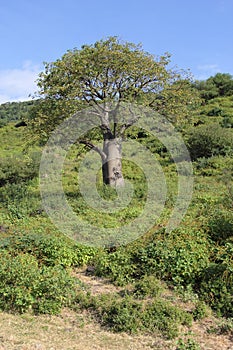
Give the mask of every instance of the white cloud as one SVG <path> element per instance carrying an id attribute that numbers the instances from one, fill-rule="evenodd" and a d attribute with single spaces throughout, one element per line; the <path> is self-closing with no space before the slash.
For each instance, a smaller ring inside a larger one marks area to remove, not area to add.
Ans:
<path id="1" fill-rule="evenodd" d="M 221 71 L 220 67 L 216 64 L 205 64 L 197 66 L 198 73 L 196 77 L 196 79 L 200 80 L 204 80 L 208 79 L 211 76 L 215 75 L 217 73 L 221 72 Z"/>
<path id="2" fill-rule="evenodd" d="M 22 68 L 2 70 L 0 70 L 0 103 L 15 101 L 22 101 L 30 99 L 29 95 L 34 93 L 37 89 L 36 82 L 35 82 L 38 77 L 38 73 L 41 71 L 41 67 L 38 65 L 33 65 L 29 60 L 22 65 Z"/>
<path id="3" fill-rule="evenodd" d="M 200 70 L 214 70 L 218 69 L 218 65 L 216 64 L 207 64 L 203 65 L 199 65 L 198 68 Z"/>

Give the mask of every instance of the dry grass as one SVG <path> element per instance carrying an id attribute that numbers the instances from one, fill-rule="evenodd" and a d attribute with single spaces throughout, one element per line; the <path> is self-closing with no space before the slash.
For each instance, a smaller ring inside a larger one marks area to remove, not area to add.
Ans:
<path id="1" fill-rule="evenodd" d="M 0 350 L 152 350 L 176 350 L 177 346 L 177 340 L 171 341 L 166 341 L 157 334 L 149 335 L 131 335 L 123 333 L 117 334 L 102 328 L 100 325 L 93 321 L 87 313 L 75 312 L 65 308 L 59 316 L 34 316 L 30 314 L 18 315 L 13 315 L 5 313 L 0 313 Z M 191 328 L 182 328 L 180 337 L 184 339 L 191 338 L 195 340 L 200 346 L 202 350 L 233 350 L 233 335 L 228 334 L 222 335 L 211 334 L 207 332 L 208 329 L 216 326 L 216 319 L 209 317 L 202 321 L 194 322 Z M 86 276 L 84 271 L 78 271 L 74 274 L 79 278 L 87 285 L 93 294 L 108 293 L 118 292 L 121 289 L 112 285 L 107 280 L 90 276 Z"/>
<path id="2" fill-rule="evenodd" d="M 214 328 L 216 325 L 217 320 L 213 318 L 207 318 L 202 321 L 199 322 L 195 322 L 191 328 L 191 331 L 193 335 L 193 339 L 201 346 L 201 349 L 206 350 L 233 350 L 233 334 L 223 334 L 219 335 L 213 334 L 209 334 L 206 329 L 210 329 L 213 325 Z"/>
<path id="3" fill-rule="evenodd" d="M 93 295 L 103 294 L 120 292 L 123 288 L 115 286 L 106 278 L 99 277 L 86 274 L 86 270 L 82 270 L 78 269 L 74 272 L 74 277 L 78 278 L 79 280 L 85 284 L 85 285 Z"/>
<path id="4" fill-rule="evenodd" d="M 167 341 L 156 335 L 131 335 L 123 333 L 116 334 L 103 329 L 86 315 L 82 313 L 78 313 L 65 309 L 60 316 L 33 316 L 29 314 L 19 315 L 13 315 L 5 313 L 0 313 L 0 349 L 3 350 L 152 350 L 176 350 L 177 340 L 171 341 Z M 202 350 L 233 350 L 233 339 L 228 335 L 219 335 L 209 334 L 206 332 L 207 328 L 214 324 L 214 320 L 210 319 L 194 324 L 191 329 L 182 329 L 183 338 L 192 338 L 200 345 Z"/>
<path id="5" fill-rule="evenodd" d="M 134 350 L 169 349 L 169 345 L 158 337 L 146 336 L 133 336 L 126 334 L 115 334 L 102 329 L 83 314 L 78 314 L 69 310 L 64 310 L 60 316 L 33 316 L 28 314 L 24 315 L 11 315 L 4 313 L 0 313 L 0 350 L 7 350 L 68 350 Z"/>

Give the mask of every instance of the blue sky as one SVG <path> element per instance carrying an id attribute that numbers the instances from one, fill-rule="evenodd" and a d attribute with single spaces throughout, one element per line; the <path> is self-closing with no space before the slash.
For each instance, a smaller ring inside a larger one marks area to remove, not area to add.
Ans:
<path id="1" fill-rule="evenodd" d="M 158 55 L 168 52 L 172 54 L 172 65 L 191 70 L 196 79 L 205 79 L 219 72 L 229 73 L 233 75 L 233 19 L 233 0 L 120 0 L 116 1 L 106 0 L 18 0 L 0 0 L 0 34 L 1 44 L 0 67 L 0 103 L 16 100 L 27 100 L 29 95 L 34 93 L 36 89 L 35 81 L 39 72 L 43 70 L 43 62 L 53 61 L 61 57 L 67 50 L 75 47 L 79 48 L 83 44 L 90 44 L 102 38 L 115 35 L 124 40 L 143 44 L 143 48 L 153 54 Z"/>

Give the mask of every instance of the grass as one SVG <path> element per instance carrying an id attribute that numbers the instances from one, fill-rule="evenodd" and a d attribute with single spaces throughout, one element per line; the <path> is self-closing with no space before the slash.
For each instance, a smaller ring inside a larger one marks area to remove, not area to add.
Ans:
<path id="1" fill-rule="evenodd" d="M 14 315 L 7 313 L 0 312 L 0 350 L 13 350 L 17 349 L 28 350 L 33 350 L 37 349 L 46 350 L 52 349 L 61 350 L 67 349 L 74 350 L 90 350 L 94 349 L 99 350 L 120 350 L 124 349 L 129 350 L 148 350 L 155 349 L 157 350 L 196 349 L 188 346 L 195 344 L 202 350 L 210 349 L 213 350 L 225 350 L 230 349 L 231 344 L 231 332 L 233 327 L 226 329 L 226 321 L 224 327 L 227 331 L 220 331 L 219 320 L 210 315 L 200 320 L 193 323 L 191 327 L 182 326 L 179 337 L 172 340 L 165 340 L 159 333 L 155 332 L 152 334 L 141 334 L 114 333 L 101 326 L 90 314 L 85 311 L 73 311 L 65 307 L 59 316 L 44 315 L 34 316 L 30 313 L 26 313 L 21 315 Z M 88 286 L 91 293 L 100 296 L 109 292 L 109 299 L 114 293 L 118 293 L 123 289 L 114 286 L 106 279 L 86 275 L 84 270 L 78 270 L 75 275 L 84 283 Z M 193 302 L 185 303 L 172 292 L 168 290 L 163 290 L 163 297 L 171 300 L 177 306 L 184 308 L 194 308 Z"/>
<path id="2" fill-rule="evenodd" d="M 22 146 L 24 141 L 23 141 L 25 136 L 25 132 L 24 128 L 16 128 L 15 129 L 14 124 L 10 123 L 9 124 L 2 128 L 0 128 L 0 143 L 1 157 L 12 156 L 13 156 L 18 153 L 22 153 Z"/>
<path id="3" fill-rule="evenodd" d="M 162 329 L 151 332 L 139 330 L 138 335 L 124 332 L 115 333 L 95 317 L 87 306 L 81 312 L 78 306 L 73 309 L 63 308 L 61 314 L 56 316 L 46 315 L 34 316 L 30 313 L 20 315 L 0 312 L 0 350 L 65 349 L 101 349 L 112 350 L 133 349 L 196 350 L 199 345 L 201 349 L 226 350 L 232 346 L 232 327 L 229 321 L 222 317 L 214 318 L 214 312 L 200 299 L 198 284 L 201 274 L 210 262 L 229 267 L 223 274 L 231 275 L 232 261 L 230 256 L 232 240 L 231 233 L 227 237 L 227 244 L 222 240 L 216 241 L 215 228 L 221 233 L 221 223 L 215 220 L 210 236 L 211 216 L 216 217 L 217 210 L 227 221 L 231 216 L 231 174 L 232 162 L 230 158 L 221 156 L 199 160 L 194 163 L 195 179 L 192 201 L 184 219 L 175 233 L 165 235 L 163 228 L 166 224 L 176 199 L 177 186 L 177 178 L 174 166 L 164 154 L 161 159 L 168 186 L 166 206 L 157 223 L 148 234 L 124 248 L 113 250 L 100 250 L 99 255 L 91 261 L 85 258 L 85 263 L 93 264 L 98 271 L 98 276 L 87 276 L 70 263 L 69 267 L 72 275 L 82 281 L 96 301 L 101 299 L 106 300 L 106 305 L 97 304 L 96 313 L 100 307 L 106 314 L 97 314 L 111 320 L 109 312 L 123 311 L 119 316 L 120 321 L 124 323 L 124 311 L 130 321 L 130 309 L 135 302 L 146 308 L 149 302 L 163 301 L 168 307 L 164 312 L 170 313 L 169 305 L 173 306 L 174 327 L 178 327 L 178 332 L 173 340 L 166 340 Z M 24 180 L 23 167 L 21 172 L 16 173 L 17 182 L 0 187 L 1 202 L 0 207 L 0 232 L 1 238 L 12 236 L 29 236 L 33 234 L 40 236 L 62 237 L 58 230 L 41 209 L 41 205 L 37 177 Z M 77 172 L 78 160 L 73 148 L 66 161 L 63 183 L 69 201 L 80 215 L 101 226 L 114 227 L 129 221 L 143 209 L 145 199 L 143 195 L 145 188 L 143 184 L 143 175 L 129 162 L 123 164 L 128 176 L 135 184 L 137 193 L 128 208 L 117 213 L 99 215 L 86 205 L 79 194 Z M 23 128 L 15 129 L 12 124 L 0 129 L 0 158 L 26 159 L 23 153 Z M 194 321 L 189 325 L 180 324 L 176 317 L 180 318 L 178 310 L 193 313 Z M 112 199 L 115 195 L 99 188 L 99 193 L 106 199 Z M 204 290 L 208 297 L 216 292 L 208 290 L 211 286 L 208 279 Z M 119 303 L 115 308 L 108 304 L 107 300 L 113 301 L 115 297 Z M 122 304 L 128 297 L 130 301 L 126 308 Z M 148 309 L 153 317 L 156 310 Z M 224 289 L 220 297 L 224 300 Z M 39 263 L 44 264 L 41 255 Z M 150 325 L 152 317 L 146 321 Z M 219 332 L 220 328 L 228 332 Z M 218 323 L 225 324 L 221 328 Z"/>
<path id="4" fill-rule="evenodd" d="M 30 315 L 15 316 L 3 313 L 0 314 L 0 349 L 13 350 L 17 349 L 30 350 L 38 349 L 45 350 L 50 350 L 54 349 L 59 350 L 94 350 L 119 350 L 124 349 L 128 350 L 132 349 L 143 350 L 147 350 L 151 349 L 156 340 L 152 337 L 142 336 L 132 336 L 125 334 L 115 334 L 101 329 L 98 324 L 94 323 L 83 314 L 78 314 L 69 310 L 64 310 L 60 316 L 45 316 L 33 317 Z M 161 341 L 158 337 L 157 342 L 160 343 Z M 162 346 L 161 349 L 167 349 Z"/>
<path id="5" fill-rule="evenodd" d="M 212 350 L 224 350 L 231 349 L 232 344 L 230 331 L 219 333 L 218 320 L 213 317 L 208 317 L 196 322 L 189 328 L 183 326 L 180 330 L 180 335 L 178 339 L 170 340 L 166 340 L 157 333 L 151 334 L 139 334 L 113 333 L 102 327 L 96 322 L 85 312 L 72 311 L 64 308 L 59 316 L 44 315 L 34 316 L 29 313 L 18 315 L 14 315 L 7 313 L 0 313 L 0 350 L 33 350 L 37 349 L 44 350 L 50 350 L 54 349 L 59 350 L 94 350 L 120 350 L 124 349 L 129 350 L 176 350 L 179 344 L 199 344 L 201 350 L 211 349 Z M 110 293 L 117 291 L 114 287 L 110 288 L 108 281 L 85 276 L 84 280 L 89 283 L 90 287 L 96 290 L 96 283 L 98 286 L 98 293 L 100 294 L 107 291 Z M 83 273 L 79 272 L 78 276 L 82 278 Z M 179 349 L 194 349 L 185 347 Z M 179 299 L 176 299 L 176 303 L 179 303 Z"/>

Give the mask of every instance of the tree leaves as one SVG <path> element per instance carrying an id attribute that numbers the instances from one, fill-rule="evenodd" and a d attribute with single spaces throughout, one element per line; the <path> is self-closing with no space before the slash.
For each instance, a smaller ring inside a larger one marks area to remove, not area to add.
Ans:
<path id="1" fill-rule="evenodd" d="M 151 107 L 174 121 L 188 116 L 191 112 L 191 106 L 196 103 L 196 96 L 190 82 L 190 78 L 186 73 L 174 71 L 168 68 L 170 61 L 170 54 L 166 53 L 158 58 L 142 49 L 142 46 L 127 42 L 122 42 L 116 37 L 110 37 L 105 40 L 101 40 L 91 45 L 84 45 L 79 49 L 69 50 L 59 59 L 54 62 L 46 63 L 44 72 L 40 74 L 38 82 L 38 97 L 43 97 L 43 101 L 38 106 L 34 113 L 31 123 L 33 132 L 40 134 L 42 129 L 44 133 L 49 133 L 61 120 L 66 118 L 85 106 L 105 106 L 101 109 L 106 112 L 106 104 L 111 103 L 129 102 Z M 106 125 L 106 114 L 102 113 L 103 125 Z"/>

